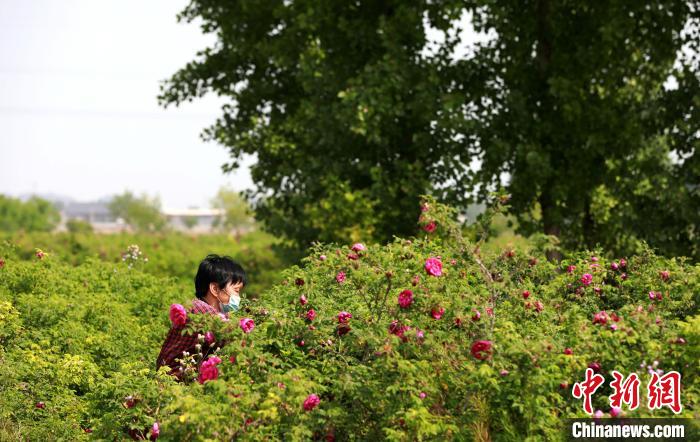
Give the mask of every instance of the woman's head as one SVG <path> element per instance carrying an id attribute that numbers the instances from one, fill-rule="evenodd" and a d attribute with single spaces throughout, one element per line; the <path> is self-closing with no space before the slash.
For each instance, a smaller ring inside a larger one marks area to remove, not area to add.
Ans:
<path id="1" fill-rule="evenodd" d="M 223 302 L 227 302 L 233 291 L 238 291 L 247 284 L 247 279 L 246 274 L 242 267 L 231 258 L 227 256 L 219 256 L 214 254 L 210 254 L 200 263 L 199 268 L 195 277 L 195 286 L 197 298 L 204 299 L 209 291 Z"/>

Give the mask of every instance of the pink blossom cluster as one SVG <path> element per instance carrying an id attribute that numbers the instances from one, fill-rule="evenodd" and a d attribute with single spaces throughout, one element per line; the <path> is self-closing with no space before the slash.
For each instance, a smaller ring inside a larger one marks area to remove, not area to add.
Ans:
<path id="1" fill-rule="evenodd" d="M 491 354 L 492 348 L 492 341 L 486 340 L 478 340 L 472 344 L 470 351 L 473 357 L 480 360 L 484 360 L 489 358 Z"/>
<path id="2" fill-rule="evenodd" d="M 352 318 L 352 314 L 348 312 L 344 311 L 340 311 L 337 316 L 338 320 L 339 323 L 343 324 L 347 324 L 350 318 L 351 319 Z"/>
<path id="3" fill-rule="evenodd" d="M 587 273 L 583 274 L 580 280 L 581 282 L 584 286 L 588 286 L 592 283 L 593 279 L 592 275 L 590 273 Z"/>
<path id="4" fill-rule="evenodd" d="M 408 308 L 413 302 L 413 292 L 410 290 L 404 290 L 399 294 L 398 299 L 398 304 L 399 304 L 401 308 Z"/>
<path id="5" fill-rule="evenodd" d="M 170 307 L 169 317 L 173 325 L 179 327 L 185 325 L 187 320 L 187 313 L 185 309 L 182 305 L 178 304 L 172 304 Z"/>
<path id="6" fill-rule="evenodd" d="M 425 263 L 425 269 L 428 274 L 432 276 L 442 276 L 442 264 L 439 258 L 428 258 Z"/>
<path id="7" fill-rule="evenodd" d="M 241 329 L 242 329 L 245 334 L 249 333 L 254 329 L 255 325 L 254 320 L 250 318 L 241 318 L 239 322 L 239 325 Z"/>
<path id="8" fill-rule="evenodd" d="M 316 312 L 314 309 L 310 309 L 305 315 L 307 320 L 312 321 L 316 318 Z"/>
<path id="9" fill-rule="evenodd" d="M 200 368 L 198 382 L 202 384 L 208 381 L 217 379 L 219 374 L 217 366 L 222 360 L 216 356 L 212 356 L 203 362 Z"/>
<path id="10" fill-rule="evenodd" d="M 609 318 L 608 314 L 604 311 L 600 311 L 594 315 L 593 322 L 593 324 L 598 324 L 605 325 L 607 322 Z"/>
<path id="11" fill-rule="evenodd" d="M 410 330 L 410 327 L 406 325 L 400 324 L 398 320 L 393 320 L 389 326 L 389 333 L 398 337 L 402 339 L 403 342 L 405 342 L 409 339 L 405 335 L 406 332 Z"/>
<path id="12" fill-rule="evenodd" d="M 320 402 L 320 398 L 315 394 L 309 394 L 303 403 L 303 407 L 305 411 L 309 411 L 313 410 L 316 406 L 318 406 Z"/>
<path id="13" fill-rule="evenodd" d="M 444 315 L 445 311 L 444 307 L 438 306 L 431 310 L 431 315 L 434 319 L 439 320 Z"/>

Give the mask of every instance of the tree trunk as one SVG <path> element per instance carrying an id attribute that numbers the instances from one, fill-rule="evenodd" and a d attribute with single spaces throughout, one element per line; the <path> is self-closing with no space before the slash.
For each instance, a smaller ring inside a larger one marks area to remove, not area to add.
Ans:
<path id="1" fill-rule="evenodd" d="M 544 233 L 548 235 L 553 235 L 559 238 L 561 233 L 560 228 L 560 218 L 551 195 L 549 186 L 542 189 L 539 200 L 541 208 L 541 213 L 544 230 Z M 546 254 L 547 259 L 551 262 L 560 262 L 562 259 L 562 254 L 556 250 L 548 250 Z"/>

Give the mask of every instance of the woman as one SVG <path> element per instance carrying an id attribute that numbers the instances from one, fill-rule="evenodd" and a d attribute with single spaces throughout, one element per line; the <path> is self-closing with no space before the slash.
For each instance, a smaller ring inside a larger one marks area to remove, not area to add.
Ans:
<path id="1" fill-rule="evenodd" d="M 240 292 L 247 283 L 247 277 L 243 268 L 229 257 L 210 254 L 200 264 L 195 280 L 196 299 L 192 300 L 191 314 L 218 314 L 227 319 L 229 312 L 238 310 L 240 302 Z M 198 335 L 204 335 L 200 332 L 182 335 L 182 331 L 186 324 L 180 325 L 173 323 L 162 347 L 156 362 L 156 370 L 163 366 L 167 366 L 171 369 L 170 374 L 174 375 L 181 381 L 184 370 L 179 360 L 183 357 L 183 353 L 192 354 L 197 353 L 197 344 L 202 345 L 202 352 L 203 356 L 199 363 L 203 361 L 209 353 L 215 351 L 207 341 L 201 342 Z"/>

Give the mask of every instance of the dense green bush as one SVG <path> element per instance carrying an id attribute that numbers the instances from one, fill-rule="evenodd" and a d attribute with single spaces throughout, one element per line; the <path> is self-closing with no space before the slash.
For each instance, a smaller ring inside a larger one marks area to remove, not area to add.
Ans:
<path id="1" fill-rule="evenodd" d="M 0 272 L 0 340 L 2 351 L 0 402 L 0 427 L 7 437 L 20 433 L 30 439 L 77 438 L 89 427 L 94 438 L 152 437 L 156 422 L 161 440 L 277 440 L 377 440 L 560 440 L 563 418 L 586 415 L 570 388 L 594 362 L 607 382 L 594 396 L 594 408 L 607 413 L 612 370 L 641 375 L 643 402 L 650 369 L 682 373 L 682 417 L 698 417 L 700 268 L 680 259 L 663 259 L 650 252 L 609 263 L 598 252 L 569 255 L 560 266 L 514 249 L 491 255 L 463 238 L 448 209 L 429 202 L 420 221 L 425 233 L 419 239 L 398 239 L 386 246 L 316 246 L 300 265 L 285 270 L 282 281 L 255 300 L 244 299 L 241 311 L 229 320 L 190 314 L 190 330 L 211 331 L 224 346 L 217 352 L 216 379 L 179 385 L 163 372 L 155 373 L 152 367 L 168 326 L 168 304 L 185 302 L 192 297 L 179 293 L 174 280 L 156 278 L 124 263 L 112 264 L 89 260 L 72 269 L 53 256 L 22 262 L 7 260 Z M 668 408 L 651 412 L 643 405 L 635 411 L 622 410 L 626 416 L 673 416 Z M 240 321 L 253 319 L 255 327 L 246 334 Z M 442 263 L 441 273 L 435 272 L 435 259 Z M 606 323 L 600 324 L 600 311 L 606 311 Z"/>
<path id="2" fill-rule="evenodd" d="M 37 248 L 53 256 L 54 260 L 73 265 L 79 265 L 91 258 L 97 258 L 105 262 L 114 263 L 122 262 L 130 245 L 138 245 L 141 253 L 141 258 L 137 260 L 129 260 L 143 271 L 152 275 L 177 278 L 189 291 L 199 262 L 209 253 L 227 254 L 240 261 L 251 276 L 252 283 L 247 289 L 248 294 L 256 296 L 276 282 L 280 271 L 293 259 L 280 242 L 270 235 L 259 231 L 254 231 L 237 238 L 226 234 L 197 235 L 175 232 L 156 234 L 141 234 L 121 233 L 117 234 L 71 233 L 67 232 L 57 233 L 21 233 L 0 235 L 0 238 L 12 244 L 13 256 L 23 260 L 31 260 L 35 258 Z"/>

